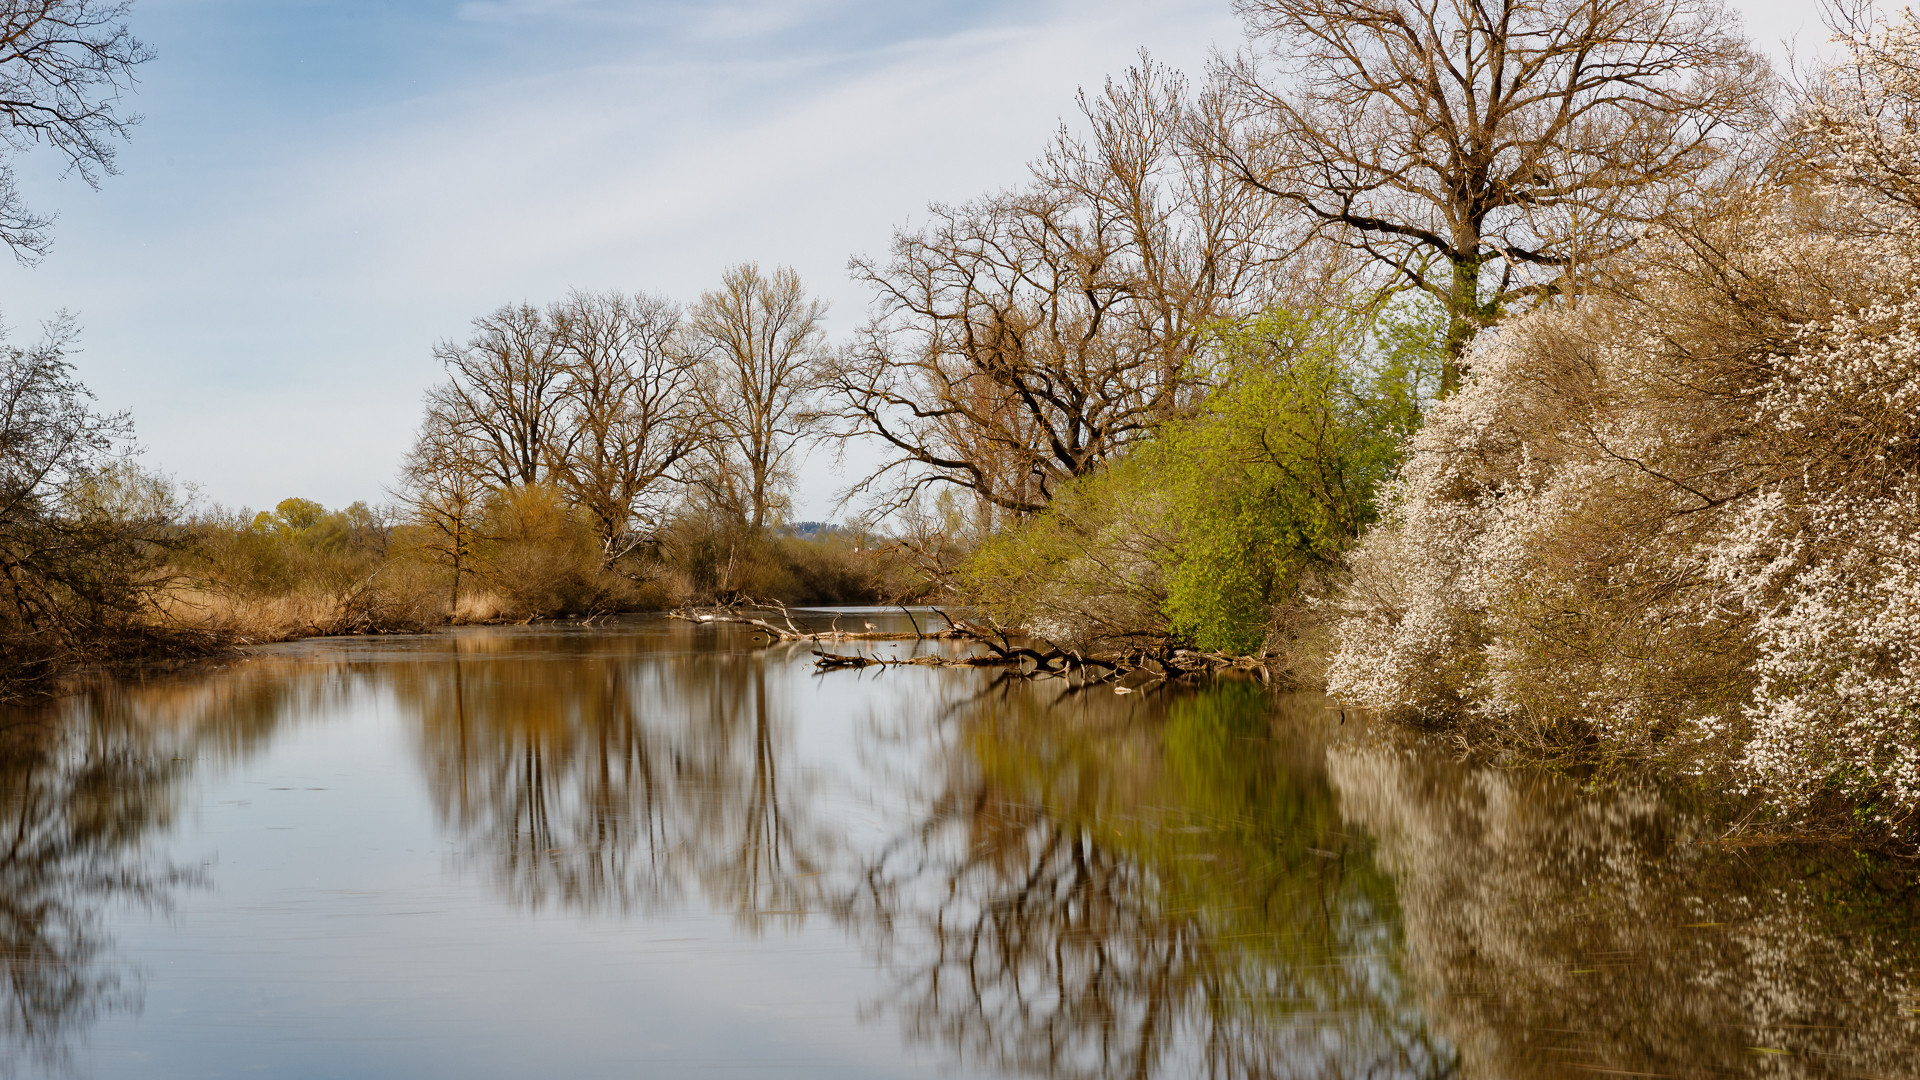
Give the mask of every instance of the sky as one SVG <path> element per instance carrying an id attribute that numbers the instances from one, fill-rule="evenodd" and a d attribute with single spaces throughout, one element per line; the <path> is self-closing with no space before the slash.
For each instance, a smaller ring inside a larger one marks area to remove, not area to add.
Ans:
<path id="1" fill-rule="evenodd" d="M 1125 69 L 1141 50 L 1197 76 L 1212 49 L 1233 50 L 1241 37 L 1228 0 L 136 0 L 131 26 L 155 51 L 129 105 L 144 118 L 97 192 L 44 152 L 15 160 L 29 205 L 58 213 L 51 255 L 33 269 L 0 263 L 0 318 L 23 344 L 58 310 L 74 311 L 84 329 L 75 368 L 105 409 L 131 411 L 146 464 L 197 488 L 204 502 L 261 508 L 295 495 L 335 506 L 382 499 L 419 418 L 421 393 L 439 377 L 432 345 L 464 336 L 470 319 L 508 302 L 558 300 L 571 288 L 645 290 L 690 303 L 739 261 L 792 266 L 830 306 L 829 332 L 843 338 L 864 318 L 869 297 L 846 273 L 850 256 L 883 254 L 894 229 L 914 224 L 931 201 L 957 202 L 1016 182 L 1086 89 Z M 1810 0 L 1735 0 L 1753 38 L 1779 55 L 1783 39 L 1817 49 L 1825 36 Z M 843 517 L 836 498 L 868 459 L 821 452 L 803 466 L 796 518 Z"/>

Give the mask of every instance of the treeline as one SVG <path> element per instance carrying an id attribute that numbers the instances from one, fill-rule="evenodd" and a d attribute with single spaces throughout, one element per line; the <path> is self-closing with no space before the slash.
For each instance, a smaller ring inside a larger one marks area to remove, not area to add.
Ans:
<path id="1" fill-rule="evenodd" d="M 211 612 L 194 625 L 358 628 L 642 607 L 688 598 L 902 599 L 932 587 L 997 619 L 1085 648 L 1121 642 L 1315 653 L 1318 610 L 1429 399 L 1459 384 L 1470 339 L 1510 311 L 1575 297 L 1658 216 L 1696 204 L 1764 113 L 1764 68 L 1716 10 L 1676 0 L 1579 1 L 1553 17 L 1524 5 L 1502 15 L 1444 0 L 1396 0 L 1403 30 L 1315 1 L 1243 3 L 1249 45 L 1195 84 L 1149 59 L 1079 101 L 1080 123 L 1062 129 L 1019 186 L 930 212 L 927 226 L 898 232 L 887 255 L 851 264 L 875 296 L 870 318 L 838 345 L 826 339 L 823 310 L 791 271 L 739 266 L 687 309 L 653 296 L 581 292 L 545 306 L 512 304 L 476 319 L 468 337 L 435 348 L 443 372 L 385 511 L 378 544 L 346 543 L 285 507 L 266 523 L 211 512 L 181 523 L 195 542 L 168 557 L 167 613 Z M 881 466 L 853 486 L 898 557 L 876 557 L 868 543 L 802 546 L 780 535 L 797 466 L 821 439 L 881 447 Z M 1503 42 L 1503 55 L 1446 53 L 1465 39 Z M 1487 105 L 1472 124 L 1453 114 L 1468 100 Z M 310 606 L 338 617 L 273 616 Z M 1429 23 L 1461 33 L 1401 32 Z M 1415 77 L 1445 67 L 1444 85 Z"/>
<path id="2" fill-rule="evenodd" d="M 549 305 L 512 304 L 475 319 L 465 340 L 443 342 L 433 350 L 445 378 L 427 393 L 421 425 L 386 505 L 331 512 L 302 499 L 285 500 L 270 515 L 203 514 L 194 521 L 196 562 L 170 603 L 175 614 L 267 637 L 415 628 L 444 623 L 660 609 L 693 601 L 892 602 L 918 597 L 929 585 L 892 546 L 861 529 L 827 529 L 803 537 L 788 530 L 796 470 L 822 420 L 816 395 L 825 355 L 824 303 L 808 296 L 794 271 L 743 264 L 688 308 L 645 294 L 575 292 Z"/>
<path id="3" fill-rule="evenodd" d="M 469 337 L 435 349 L 447 378 L 429 393 L 422 424 L 395 491 L 398 510 L 422 533 L 421 550 L 447 569 L 449 604 L 457 610 L 469 581 L 520 611 L 646 607 L 693 597 L 866 602 L 912 595 L 921 588 L 868 542 L 785 537 L 796 471 L 822 421 L 817 392 L 827 352 L 823 302 L 809 297 L 796 273 L 744 264 L 726 271 L 721 285 L 686 310 L 657 296 L 577 292 L 544 308 L 513 304 L 476 319 Z"/>
<path id="4" fill-rule="evenodd" d="M 423 425 L 387 502 L 332 509 L 295 497 L 259 514 L 194 504 L 167 478 L 141 468 L 127 415 L 99 413 L 67 360 L 76 329 L 63 318 L 33 347 L 0 345 L 0 647 L 0 695 L 36 689 L 81 665 L 202 655 L 230 644 L 330 634 L 421 630 L 452 621 L 494 621 L 660 609 L 693 601 L 896 602 L 921 596 L 929 581 L 892 543 L 860 528 L 787 528 L 794 468 L 821 416 L 814 406 L 824 306 L 806 297 L 795 274 L 740 266 L 687 312 L 652 297 L 578 293 L 545 308 L 511 306 L 475 320 L 471 337 L 436 349 L 447 378 L 429 394 Z"/>
<path id="5" fill-rule="evenodd" d="M 452 622 L 524 621 L 537 618 L 663 609 L 692 601 L 730 598 L 699 583 L 726 579 L 728 556 L 736 560 L 730 579 L 764 597 L 793 603 L 884 602 L 919 586 L 885 544 L 853 530 L 825 529 L 808 536 L 773 528 L 729 553 L 720 537 L 696 523 L 675 521 L 642 548 L 609 561 L 588 519 L 554 487 L 535 485 L 490 491 L 467 521 L 457 594 L 445 535 L 410 518 L 400 506 L 357 503 L 337 511 L 296 497 L 258 514 L 211 509 L 184 515 L 170 527 L 175 538 L 151 602 L 161 623 L 254 641 L 323 635 L 421 630 Z"/>

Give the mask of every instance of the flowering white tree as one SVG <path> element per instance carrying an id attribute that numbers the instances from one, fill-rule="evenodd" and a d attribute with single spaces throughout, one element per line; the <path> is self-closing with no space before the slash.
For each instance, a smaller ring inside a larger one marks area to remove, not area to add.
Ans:
<path id="1" fill-rule="evenodd" d="M 1820 185 L 1753 193 L 1711 218 L 1654 235 L 1643 245 L 1637 294 L 1533 315 L 1505 326 L 1479 349 L 1470 385 L 1431 412 L 1383 522 L 1356 553 L 1329 681 L 1336 695 L 1379 708 L 1460 719 L 1497 738 L 1555 752 L 1573 747 L 1727 767 L 1736 785 L 1796 813 L 1837 795 L 1898 827 L 1920 808 L 1920 221 L 1920 142 L 1898 118 L 1920 110 L 1920 28 L 1911 17 L 1854 43 L 1853 64 L 1808 105 L 1800 131 L 1816 149 Z"/>

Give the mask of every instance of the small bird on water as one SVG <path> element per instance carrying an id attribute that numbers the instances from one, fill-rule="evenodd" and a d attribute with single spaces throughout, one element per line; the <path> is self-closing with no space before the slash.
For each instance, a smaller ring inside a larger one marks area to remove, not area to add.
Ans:
<path id="1" fill-rule="evenodd" d="M 863 624 L 868 632 L 873 632 L 878 628 L 870 621 L 863 620 Z"/>

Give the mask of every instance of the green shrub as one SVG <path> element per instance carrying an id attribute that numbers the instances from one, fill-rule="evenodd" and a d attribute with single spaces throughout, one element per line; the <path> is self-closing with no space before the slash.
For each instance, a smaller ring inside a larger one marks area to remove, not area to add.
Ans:
<path id="1" fill-rule="evenodd" d="M 1088 646 L 1160 639 L 1236 653 L 1259 651 L 1275 632 L 1275 610 L 1293 598 L 1308 575 L 1336 569 L 1340 555 L 1373 519 L 1375 494 L 1399 464 L 1402 441 L 1419 423 L 1421 405 L 1438 381 L 1442 319 L 1428 305 L 1404 303 L 1381 310 L 1272 310 L 1245 325 L 1221 328 L 1208 348 L 1210 392 L 1188 417 L 1168 424 L 1130 457 L 1076 483 L 1046 510 L 981 544 L 961 572 L 962 592 L 996 617 L 1060 642 Z"/>

